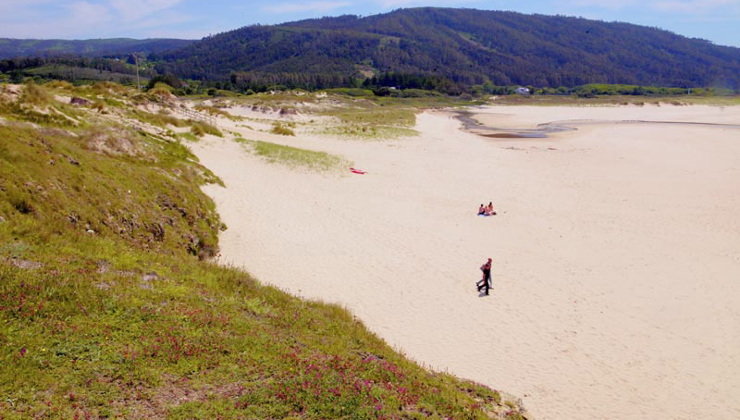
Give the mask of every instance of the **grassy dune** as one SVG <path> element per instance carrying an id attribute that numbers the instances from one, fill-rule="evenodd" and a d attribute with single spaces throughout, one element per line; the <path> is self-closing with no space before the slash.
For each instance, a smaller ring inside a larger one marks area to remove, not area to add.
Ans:
<path id="1" fill-rule="evenodd" d="M 412 129 L 416 121 L 416 109 L 399 106 L 379 106 L 373 103 L 361 103 L 354 103 L 353 106 L 346 106 L 341 109 L 335 109 L 325 112 L 325 116 L 330 116 L 338 119 L 338 124 L 326 127 L 318 132 L 326 134 L 368 139 L 377 138 L 389 139 L 407 136 L 415 136 L 419 133 Z"/>
<path id="2" fill-rule="evenodd" d="M 0 87 L 0 367 L 0 418 L 242 418 L 246 419 L 407 418 L 523 418 L 519 406 L 487 387 L 424 369 L 387 346 L 341 307 L 302 300 L 263 285 L 244 272 L 213 265 L 207 259 L 218 251 L 217 234 L 223 227 L 211 201 L 198 186 L 219 181 L 182 144 L 170 128 L 188 121 L 172 121 L 161 115 L 175 115 L 165 97 L 151 96 L 109 84 L 80 88 L 55 83 L 48 86 Z M 84 97 L 91 103 L 76 107 L 55 99 L 61 95 Z M 255 145 L 266 156 L 290 154 L 276 145 Z"/>
<path id="3" fill-rule="evenodd" d="M 293 167 L 299 167 L 317 171 L 325 171 L 348 167 L 353 164 L 338 156 L 324 152 L 308 150 L 269 142 L 254 140 L 248 140 L 241 138 L 235 139 L 246 146 L 250 152 L 262 157 L 272 163 L 278 163 Z"/>
<path id="4" fill-rule="evenodd" d="M 456 107 L 483 103 L 442 96 L 404 98 L 374 97 L 371 92 L 358 89 L 332 89 L 325 92 L 311 93 L 299 91 L 264 93 L 238 97 L 220 98 L 213 101 L 226 108 L 234 106 L 255 108 L 287 115 L 296 114 L 310 115 L 317 118 L 306 120 L 298 118 L 288 122 L 284 120 L 276 122 L 266 114 L 265 118 L 242 118 L 258 122 L 274 124 L 271 133 L 283 135 L 295 135 L 302 133 L 324 135 L 355 140 L 389 140 L 405 137 L 416 136 L 420 133 L 413 129 L 416 122 L 416 115 L 421 109 Z M 351 93 L 359 90 L 357 95 Z M 208 105 L 200 108 L 207 109 Z"/>

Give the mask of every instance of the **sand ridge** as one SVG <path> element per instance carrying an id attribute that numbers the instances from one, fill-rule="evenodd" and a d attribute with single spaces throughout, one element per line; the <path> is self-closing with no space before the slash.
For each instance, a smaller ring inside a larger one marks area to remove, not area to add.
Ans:
<path id="1" fill-rule="evenodd" d="M 479 121 L 498 127 L 524 128 L 559 120 L 600 120 L 545 139 L 487 139 L 464 131 L 451 113 L 427 112 L 418 117 L 420 136 L 384 142 L 349 141 L 307 136 L 278 139 L 283 143 L 341 154 L 369 174 L 316 174 L 267 163 L 247 153 L 234 141 L 213 138 L 191 146 L 202 162 L 224 180 L 226 187 L 206 186 L 229 229 L 221 236 L 222 262 L 245 267 L 258 278 L 298 295 L 343 304 L 384 339 L 422 364 L 497 387 L 522 397 L 527 408 L 539 419 L 739 418 L 740 406 L 735 390 L 740 389 L 740 282 L 740 220 L 740 130 L 730 127 L 616 123 L 625 120 L 677 121 L 739 124 L 738 107 L 494 107 L 475 109 Z M 480 297 L 473 286 L 486 257 L 493 257 L 493 291 L 490 297 Z M 488 218 L 474 216 L 478 205 L 493 200 L 500 215 Z M 251 138 L 276 139 L 264 133 L 248 133 Z"/>

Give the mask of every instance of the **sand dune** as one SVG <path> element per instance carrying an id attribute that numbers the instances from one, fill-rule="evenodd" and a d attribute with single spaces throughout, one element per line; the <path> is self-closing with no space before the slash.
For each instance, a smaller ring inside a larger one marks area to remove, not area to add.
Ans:
<path id="1" fill-rule="evenodd" d="M 299 295 L 345 305 L 379 335 L 420 363 L 514 393 L 538 419 L 740 419 L 740 128 L 740 110 L 736 107 L 496 107 L 475 109 L 479 121 L 498 128 L 521 129 L 557 121 L 578 128 L 543 139 L 489 139 L 460 130 L 461 123 L 449 113 L 424 113 L 418 117 L 419 137 L 381 142 L 350 141 L 315 137 L 268 139 L 342 155 L 369 174 L 316 174 L 264 162 L 231 141 L 213 138 L 192 146 L 201 161 L 223 179 L 228 187 L 207 186 L 229 228 L 222 236 L 222 262 L 245 267 L 258 278 Z M 493 258 L 494 288 L 490 297 L 480 297 L 473 287 L 486 257 Z M 488 218 L 474 216 L 478 205 L 493 200 L 500 215 Z M 636 120 L 709 123 L 698 125 L 647 123 Z M 249 138 L 269 138 L 268 134 L 248 133 Z"/>

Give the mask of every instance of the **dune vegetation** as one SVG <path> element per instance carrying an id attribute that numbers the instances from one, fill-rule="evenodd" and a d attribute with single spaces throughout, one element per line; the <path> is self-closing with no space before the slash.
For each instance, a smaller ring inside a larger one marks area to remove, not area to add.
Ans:
<path id="1" fill-rule="evenodd" d="M 338 156 L 323 152 L 304 149 L 268 142 L 256 140 L 248 140 L 241 138 L 234 139 L 243 144 L 251 152 L 262 157 L 269 162 L 282 164 L 296 168 L 303 168 L 316 171 L 325 171 L 343 169 L 353 164 Z"/>
<path id="2" fill-rule="evenodd" d="M 218 253 L 218 231 L 224 229 L 213 203 L 198 186 L 221 181 L 199 163 L 182 140 L 210 134 L 223 134 L 217 127 L 187 117 L 177 110 L 183 104 L 166 92 L 144 93 L 109 83 L 78 87 L 56 81 L 46 85 L 0 85 L 0 366 L 0 418 L 243 418 L 247 419 L 406 418 L 525 418 L 521 405 L 501 393 L 481 385 L 424 369 L 388 346 L 341 307 L 299 299 L 262 284 L 245 272 L 215 265 L 208 260 Z M 258 143 L 254 146 L 260 155 L 296 155 L 292 150 Z"/>

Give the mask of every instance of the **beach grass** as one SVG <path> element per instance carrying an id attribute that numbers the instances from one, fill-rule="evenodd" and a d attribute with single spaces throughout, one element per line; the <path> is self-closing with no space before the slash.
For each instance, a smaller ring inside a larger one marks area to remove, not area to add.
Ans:
<path id="1" fill-rule="evenodd" d="M 237 116 L 233 115 L 226 111 L 216 106 L 205 105 L 203 104 L 198 104 L 193 107 L 196 111 L 203 112 L 215 117 L 222 117 L 228 119 L 232 121 L 242 121 L 244 118 Z"/>
<path id="2" fill-rule="evenodd" d="M 359 139 L 395 139 L 405 137 L 419 136 L 419 132 L 413 129 L 403 127 L 383 126 L 353 125 L 338 125 L 325 127 L 317 131 L 318 134 Z"/>
<path id="3" fill-rule="evenodd" d="M 134 109 L 129 116 L 135 120 L 144 122 L 162 128 L 166 128 L 169 126 L 180 127 L 184 127 L 188 125 L 187 121 L 175 117 L 164 111 L 156 112 L 148 112 L 136 109 Z"/>
<path id="4" fill-rule="evenodd" d="M 219 129 L 213 125 L 202 121 L 194 120 L 188 120 L 188 124 L 189 124 L 191 128 L 190 132 L 197 137 L 201 137 L 207 134 L 213 135 L 219 137 L 223 137 L 223 133 Z"/>
<path id="5" fill-rule="evenodd" d="M 339 156 L 320 151 L 316 151 L 278 144 L 264 141 L 250 140 L 240 138 L 236 140 L 243 144 L 253 153 L 263 158 L 271 163 L 277 163 L 296 168 L 303 168 L 315 171 L 328 171 L 351 166 L 351 162 Z"/>
<path id="6" fill-rule="evenodd" d="M 388 106 L 383 106 L 367 101 L 355 101 L 351 103 L 346 103 L 342 106 L 324 110 L 321 115 L 331 117 L 337 122 L 322 126 L 316 131 L 320 134 L 359 139 L 393 139 L 418 135 L 417 131 L 412 128 L 416 122 L 416 115 L 418 109 L 398 105 Z"/>
<path id="7" fill-rule="evenodd" d="M 295 126 L 295 124 L 288 123 L 280 121 L 274 121 L 271 128 L 270 133 L 279 135 L 288 136 L 295 136 L 295 133 L 293 129 Z"/>
<path id="8" fill-rule="evenodd" d="M 339 119 L 344 124 L 364 125 L 373 126 L 388 126 L 411 127 L 416 123 L 416 113 L 414 109 L 397 107 L 364 106 L 347 109 L 342 109 L 333 111 L 327 114 Z"/>

